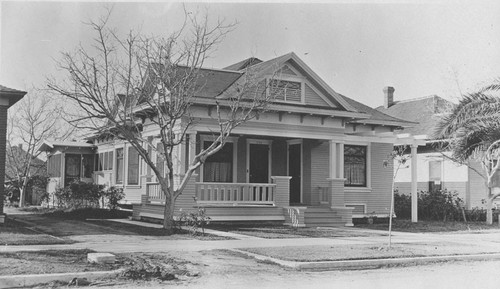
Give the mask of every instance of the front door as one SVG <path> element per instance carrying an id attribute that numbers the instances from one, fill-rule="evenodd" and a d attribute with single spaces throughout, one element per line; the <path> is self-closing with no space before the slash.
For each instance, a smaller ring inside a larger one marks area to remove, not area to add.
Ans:
<path id="1" fill-rule="evenodd" d="M 269 152 L 270 148 L 269 144 L 249 143 L 249 165 L 248 172 L 249 174 L 248 178 L 250 183 L 269 183 Z"/>
<path id="2" fill-rule="evenodd" d="M 81 155 L 77 154 L 66 154 L 65 157 L 65 173 L 64 186 L 67 186 L 74 181 L 79 179 L 81 174 L 80 175 L 81 167 Z"/>
<path id="3" fill-rule="evenodd" d="M 288 144 L 288 175 L 292 177 L 290 181 L 290 204 L 297 204 L 301 203 L 301 158 L 302 160 L 301 151 L 302 151 L 300 143 L 295 144 Z"/>

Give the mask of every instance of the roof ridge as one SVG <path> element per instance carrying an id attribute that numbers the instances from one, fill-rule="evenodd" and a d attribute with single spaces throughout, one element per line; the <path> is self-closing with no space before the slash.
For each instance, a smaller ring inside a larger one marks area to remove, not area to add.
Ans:
<path id="1" fill-rule="evenodd" d="M 446 101 L 449 101 L 445 99 L 439 96 L 439 95 L 434 94 L 432 95 L 425 96 L 409 99 L 403 100 L 399 100 L 394 103 L 406 103 L 416 101 L 422 100 L 430 98 L 437 98 L 435 97 L 442 99 Z"/>

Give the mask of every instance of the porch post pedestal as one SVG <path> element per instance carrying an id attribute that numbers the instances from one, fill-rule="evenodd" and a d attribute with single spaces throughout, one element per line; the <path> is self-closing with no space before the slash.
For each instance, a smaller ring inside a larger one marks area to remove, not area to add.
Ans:
<path id="1" fill-rule="evenodd" d="M 290 192 L 290 181 L 291 177 L 289 176 L 272 176 L 271 178 L 273 183 L 276 184 L 275 194 L 274 198 L 274 202 L 277 207 L 285 207 L 289 206 Z"/>
<path id="2" fill-rule="evenodd" d="M 337 212 L 337 215 L 339 215 L 346 226 L 353 226 L 352 219 L 352 211 L 354 208 L 345 206 L 345 193 L 344 188 L 345 178 L 328 178 L 330 185 L 330 189 L 329 204 L 331 209 Z"/>
<path id="3" fill-rule="evenodd" d="M 330 186 L 330 190 L 329 203 L 330 207 L 344 207 L 345 205 L 345 200 L 344 187 L 345 179 L 343 178 L 330 178 L 326 179 L 329 181 Z"/>

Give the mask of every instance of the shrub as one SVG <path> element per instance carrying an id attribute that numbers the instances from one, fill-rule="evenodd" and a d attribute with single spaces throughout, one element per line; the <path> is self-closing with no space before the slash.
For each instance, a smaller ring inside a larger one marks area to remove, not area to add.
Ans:
<path id="1" fill-rule="evenodd" d="M 418 213 L 419 219 L 424 220 L 449 221 L 458 221 L 463 220 L 462 211 L 464 204 L 461 198 L 459 198 L 457 193 L 448 191 L 446 190 L 441 190 L 426 192 L 420 192 L 418 202 Z M 395 212 L 397 217 L 403 219 L 407 219 L 411 218 L 411 196 L 402 194 L 395 192 Z"/>
<path id="2" fill-rule="evenodd" d="M 394 196 L 394 210 L 397 217 L 397 218 L 402 219 L 410 219 L 411 217 L 411 195 L 399 194 L 396 189 Z"/>
<path id="3" fill-rule="evenodd" d="M 100 198 L 104 195 L 104 185 L 100 185 L 78 181 L 73 181 L 69 186 L 62 188 L 57 189 L 54 194 L 57 200 L 58 207 L 62 207 L 75 209 L 87 207 L 98 207 Z"/>
<path id="4" fill-rule="evenodd" d="M 112 186 L 110 187 L 104 191 L 103 198 L 103 206 L 107 206 L 110 209 L 114 210 L 118 209 L 120 200 L 124 199 L 125 195 L 123 191 L 123 188 L 119 188 Z"/>
<path id="5" fill-rule="evenodd" d="M 181 226 L 187 226 L 192 235 L 196 235 L 199 229 L 202 228 L 202 234 L 205 234 L 204 228 L 210 223 L 211 217 L 207 216 L 204 208 L 198 208 L 198 211 L 192 212 L 187 213 L 181 210 L 181 212 L 178 219 L 175 223 L 176 229 L 181 229 Z"/>

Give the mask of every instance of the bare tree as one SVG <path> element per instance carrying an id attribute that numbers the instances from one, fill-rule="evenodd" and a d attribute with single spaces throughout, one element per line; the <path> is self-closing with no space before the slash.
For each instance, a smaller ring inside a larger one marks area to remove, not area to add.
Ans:
<path id="1" fill-rule="evenodd" d="M 59 66 L 67 75 L 66 82 L 60 83 L 54 80 L 48 80 L 48 87 L 79 106 L 79 110 L 72 115 L 71 123 L 77 127 L 91 130 L 96 134 L 107 134 L 130 143 L 155 175 L 165 196 L 164 221 L 163 226 L 167 231 L 172 232 L 175 201 L 181 194 L 192 175 L 209 157 L 221 149 L 234 128 L 251 119 L 267 109 L 271 97 L 266 92 L 266 81 L 258 78 L 250 71 L 243 73 L 228 90 L 211 100 L 214 121 L 218 124 L 218 130 L 212 132 L 215 136 L 215 141 L 207 148 L 202 147 L 193 158 L 179 182 L 174 182 L 175 150 L 186 141 L 186 134 L 193 125 L 192 106 L 200 103 L 199 93 L 210 81 L 210 71 L 202 68 L 206 60 L 235 25 L 218 21 L 211 25 L 208 16 L 201 17 L 186 12 L 186 21 L 180 29 L 166 37 L 146 36 L 131 31 L 126 37 L 120 37 L 116 31 L 106 27 L 110 14 L 98 21 L 88 23 L 96 35 L 92 47 L 80 47 L 72 53 L 63 53 Z M 161 148 L 155 147 L 152 139 L 143 133 L 146 126 L 153 126 L 161 144 Z M 166 166 L 166 175 L 161 165 L 152 158 L 153 150 L 163 159 Z"/>
<path id="2" fill-rule="evenodd" d="M 53 98 L 39 90 L 34 89 L 15 106 L 13 113 L 9 113 L 7 140 L 7 176 L 11 181 L 15 181 L 19 184 L 20 198 L 19 204 L 22 208 L 25 204 L 25 195 L 29 179 L 35 174 L 42 174 L 46 164 L 36 161 L 40 154 L 37 149 L 44 140 L 51 139 L 63 139 L 69 135 L 70 130 L 63 128 L 64 124 L 60 120 L 60 107 Z"/>

